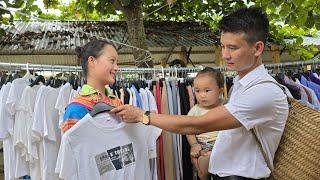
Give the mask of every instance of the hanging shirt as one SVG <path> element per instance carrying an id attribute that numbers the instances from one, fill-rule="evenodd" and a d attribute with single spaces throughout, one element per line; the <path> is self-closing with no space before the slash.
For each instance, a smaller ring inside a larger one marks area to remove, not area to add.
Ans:
<path id="1" fill-rule="evenodd" d="M 16 116 L 16 120 L 14 126 L 14 144 L 19 150 L 20 156 L 25 157 L 27 162 L 28 160 L 29 162 L 29 157 L 27 156 L 28 138 L 28 133 L 31 133 L 32 121 L 34 107 L 36 95 L 38 90 L 40 87 L 40 85 L 36 85 L 32 87 L 26 86 L 22 93 L 21 98 L 17 106 Z"/>
<path id="2" fill-rule="evenodd" d="M 305 89 L 308 94 L 309 97 L 310 95 L 311 102 L 310 102 L 314 107 L 315 109 L 320 110 L 320 102 L 317 97 L 314 91 L 308 87 L 300 83 L 300 82 L 297 78 L 296 83 L 302 86 L 303 88 L 304 89 Z"/>
<path id="3" fill-rule="evenodd" d="M 68 81 L 67 83 L 63 85 L 60 89 L 59 94 L 56 101 L 55 106 L 55 107 L 59 112 L 59 125 L 61 125 L 63 121 L 63 117 L 65 110 L 66 107 L 69 103 L 69 99 L 71 92 L 73 89 L 70 83 Z"/>
<path id="4" fill-rule="evenodd" d="M 10 180 L 15 179 L 15 157 L 13 143 L 13 123 L 14 117 L 10 114 L 6 105 L 6 102 L 11 85 L 11 82 L 8 83 L 2 86 L 0 93 L 0 138 L 3 142 L 3 150 L 4 170 L 4 176 L 5 180 Z"/>
<path id="5" fill-rule="evenodd" d="M 132 85 L 131 90 L 133 97 L 133 106 L 140 107 L 138 108 L 143 108 L 141 97 L 141 96 L 137 89 L 134 85 Z"/>
<path id="6" fill-rule="evenodd" d="M 14 137 L 14 142 L 15 146 L 19 146 L 20 151 L 20 155 L 25 158 L 26 161 L 28 161 L 30 172 L 29 176 L 30 175 L 32 179 L 40 179 L 41 177 L 39 170 L 39 168 L 33 168 L 37 166 L 33 163 L 33 162 L 28 152 L 28 146 L 30 143 L 30 137 L 32 133 L 33 117 L 34 110 L 36 97 L 38 90 L 44 85 L 36 85 L 32 87 L 28 86 L 27 85 L 22 94 L 21 100 L 20 100 L 16 114 L 18 121 L 15 122 Z"/>
<path id="7" fill-rule="evenodd" d="M 276 82 L 268 73 L 264 65 L 260 65 L 240 79 L 238 75 L 235 80 L 233 90 L 229 102 L 224 106 L 242 125 L 241 127 L 234 129 L 219 131 L 210 159 L 209 166 L 209 172 L 222 177 L 233 175 L 257 179 L 268 177 L 271 172 L 267 165 L 257 142 L 250 130 L 255 127 L 257 136 L 261 143 L 263 148 L 267 155 L 272 169 L 274 156 L 279 144 L 287 120 L 289 107 L 288 106 L 287 97 L 283 92 L 283 90 L 273 83 L 269 83 L 257 84 L 265 80 Z M 251 87 L 254 83 L 255 86 Z M 287 90 L 289 96 L 290 94 Z"/>
<path id="8" fill-rule="evenodd" d="M 125 100 L 124 102 L 124 95 L 125 97 L 124 90 L 122 87 L 119 91 L 120 91 L 120 99 L 124 105 Z"/>
<path id="9" fill-rule="evenodd" d="M 148 95 L 145 89 L 141 88 L 138 90 L 140 91 L 140 95 L 141 99 L 142 109 L 147 110 L 149 110 L 149 104 Z"/>
<path id="10" fill-rule="evenodd" d="M 133 96 L 132 92 L 130 88 L 127 88 L 127 92 L 129 93 L 129 105 L 133 105 Z"/>
<path id="11" fill-rule="evenodd" d="M 197 135 L 196 136 L 197 140 L 201 143 L 205 143 L 215 141 L 217 137 L 218 132 L 206 132 L 208 133 L 204 133 Z M 188 114 L 188 116 L 200 116 L 205 114 L 210 111 L 210 109 L 206 109 L 201 107 L 197 104 L 196 105 L 192 107 Z"/>
<path id="12" fill-rule="evenodd" d="M 309 77 L 311 81 L 320 86 L 320 79 L 313 74 L 315 73 L 309 72 L 307 73 L 306 73 L 308 77 Z"/>
<path id="13" fill-rule="evenodd" d="M 28 150 L 33 160 L 33 168 L 36 173 L 37 167 L 40 172 L 41 179 L 55 180 L 59 179 L 57 175 L 54 171 L 55 166 L 58 152 L 60 144 L 60 140 L 59 117 L 59 112 L 55 107 L 55 103 L 58 96 L 60 90 L 56 88 L 46 87 L 46 86 L 40 88 L 37 94 L 35 107 L 34 110 L 34 119 L 32 127 L 32 132 L 31 143 Z M 33 179 L 38 179 L 37 177 Z"/>
<path id="14" fill-rule="evenodd" d="M 17 117 L 16 114 L 17 110 L 19 110 L 19 106 L 18 106 L 21 99 L 22 94 L 25 87 L 30 84 L 29 79 L 25 78 L 18 78 L 13 81 L 9 91 L 8 96 L 6 103 L 8 110 L 13 117 L 14 115 L 14 122 L 18 121 L 21 117 L 18 115 Z M 29 167 L 25 157 L 21 157 L 21 153 L 19 153 L 23 151 L 19 149 L 19 145 L 14 147 L 15 159 L 15 177 L 18 178 L 29 174 Z"/>
<path id="15" fill-rule="evenodd" d="M 0 139 L 4 139 L 8 137 L 13 134 L 13 124 L 14 124 L 13 120 L 13 116 L 11 115 L 6 107 L 6 99 L 7 101 L 9 91 L 10 91 L 11 84 L 10 82 L 4 85 L 3 85 L 0 91 L 0 130 Z"/>
<path id="16" fill-rule="evenodd" d="M 62 131 L 62 132 L 66 132 L 69 129 L 74 125 L 88 113 L 92 110 L 93 106 L 98 102 L 102 102 L 116 106 L 122 105 L 122 101 L 113 95 L 109 95 L 108 91 L 106 89 L 105 93 L 107 96 L 103 99 L 102 95 L 97 90 L 90 86 L 86 84 L 81 89 L 78 96 L 75 97 L 66 108 L 63 119 L 63 123 L 60 127 Z"/>
<path id="17" fill-rule="evenodd" d="M 320 101 L 320 85 L 317 84 L 311 81 L 309 81 L 303 76 L 301 76 L 301 84 L 302 84 L 308 87 L 314 91 L 316 95 L 318 100 Z"/>
<path id="18" fill-rule="evenodd" d="M 116 115 L 105 113 L 101 113 L 92 118 L 89 113 L 77 124 L 63 135 L 56 168 L 56 172 L 59 173 L 60 178 L 71 180 L 86 179 L 117 179 L 140 180 L 149 180 L 150 178 L 149 164 L 148 151 L 151 148 L 147 145 L 149 141 L 157 141 L 151 137 L 152 132 L 151 129 L 142 124 L 131 124 L 123 123 Z"/>
<path id="19" fill-rule="evenodd" d="M 150 92 L 149 88 L 146 88 L 146 92 L 148 99 L 148 104 L 149 106 L 147 110 L 151 111 L 152 112 L 156 113 L 158 112 L 157 107 L 157 105 L 155 97 L 151 91 Z"/>

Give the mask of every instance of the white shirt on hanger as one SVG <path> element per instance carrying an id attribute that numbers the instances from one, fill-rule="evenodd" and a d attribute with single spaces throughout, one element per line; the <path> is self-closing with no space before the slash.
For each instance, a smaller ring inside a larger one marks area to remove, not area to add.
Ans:
<path id="1" fill-rule="evenodd" d="M 69 102 L 69 98 L 71 94 L 72 88 L 71 84 L 68 81 L 67 83 L 63 85 L 60 89 L 59 94 L 56 101 L 55 106 L 55 107 L 59 112 L 59 126 L 61 125 L 63 121 L 63 117 L 65 110 L 65 109 Z"/>
<path id="2" fill-rule="evenodd" d="M 61 135 L 59 127 L 59 114 L 57 109 L 55 109 L 55 103 L 57 98 L 59 94 L 59 89 L 48 87 L 46 89 L 47 92 L 45 96 L 43 102 L 42 100 L 43 105 L 39 107 L 38 112 L 40 113 L 35 114 L 35 119 L 32 130 L 37 135 L 41 142 L 43 147 L 43 163 L 41 167 L 42 175 L 42 179 L 50 180 L 54 180 L 59 179 L 57 174 L 54 172 L 55 167 L 60 144 Z"/>
<path id="3" fill-rule="evenodd" d="M 15 176 L 15 157 L 13 143 L 13 125 L 14 117 L 10 114 L 6 105 L 6 102 L 11 85 L 11 82 L 8 83 L 2 86 L 0 93 L 0 132 L 0 138 L 3 142 L 3 150 L 4 170 L 4 174 L 5 180 L 11 180 L 16 179 Z"/>
<path id="4" fill-rule="evenodd" d="M 268 177 L 270 173 L 258 144 L 250 131 L 254 127 L 257 131 L 257 136 L 262 143 L 263 148 L 267 155 L 270 163 L 273 167 L 274 154 L 278 147 L 285 125 L 288 115 L 288 105 L 287 98 L 282 89 L 272 83 L 258 84 L 261 81 L 269 80 L 276 82 L 268 73 L 263 64 L 250 72 L 244 77 L 239 79 L 238 75 L 235 79 L 234 86 L 229 102 L 225 105 L 226 109 L 244 126 L 234 129 L 219 131 L 210 159 L 209 168 L 210 173 L 219 175 L 221 177 L 233 175 L 252 178 L 256 179 L 261 178 Z M 259 85 L 256 85 L 250 88 L 254 83 Z M 291 95 L 288 90 L 288 95 Z"/>
<path id="5" fill-rule="evenodd" d="M 10 92 L 11 83 L 6 83 L 8 84 L 3 85 L 0 91 L 0 130 L 0 139 L 4 139 L 10 137 L 11 134 L 12 136 L 13 130 L 13 116 L 10 114 L 6 105 L 6 99 L 7 101 L 9 90 Z"/>
<path id="6" fill-rule="evenodd" d="M 19 106 L 18 106 L 21 99 L 22 94 L 25 87 L 30 84 L 29 79 L 25 78 L 18 78 L 13 81 L 11 86 L 10 89 L 6 103 L 8 110 L 13 117 L 14 115 L 14 122 L 19 121 L 20 118 L 23 118 L 18 115 L 17 117 L 15 113 L 19 110 Z M 20 156 L 22 151 L 23 151 L 19 146 L 15 146 L 15 144 L 14 143 L 15 163 L 15 178 L 18 178 L 29 174 L 29 167 L 25 157 Z M 14 129 L 19 131 L 20 130 L 16 129 L 20 127 L 15 127 L 15 122 L 14 124 Z M 12 135 L 15 136 L 15 134 Z"/>
<path id="7" fill-rule="evenodd" d="M 60 174 L 60 178 L 71 180 L 86 179 L 116 179 L 149 180 L 150 178 L 149 163 L 148 151 L 150 147 L 148 145 L 148 141 L 156 141 L 151 134 L 153 133 L 151 128 L 142 124 L 128 124 L 121 122 L 117 116 L 106 113 L 102 113 L 97 115 L 93 118 L 88 114 L 71 129 L 63 135 L 57 163 L 56 172 Z"/>
<path id="8" fill-rule="evenodd" d="M 22 157 L 25 157 L 28 162 L 30 171 L 30 175 L 32 179 L 40 179 L 41 176 L 40 176 L 38 168 L 34 168 L 35 166 L 34 162 L 33 162 L 31 157 L 28 153 L 28 147 L 31 134 L 32 133 L 33 115 L 35 103 L 37 92 L 40 89 L 41 85 L 36 85 L 32 87 L 28 86 L 27 85 L 22 94 L 22 96 L 20 102 L 18 106 L 19 107 L 16 114 L 18 121 L 15 122 L 14 137 L 14 144 L 20 147 L 20 152 Z"/>
<path id="9" fill-rule="evenodd" d="M 132 105 L 137 107 L 136 94 L 136 93 L 133 87 L 130 88 L 130 89 L 132 96 Z"/>
<path id="10" fill-rule="evenodd" d="M 142 106 L 144 110 L 150 110 L 149 108 L 149 104 L 148 95 L 145 89 L 141 88 L 139 90 L 142 102 Z"/>
<path id="11" fill-rule="evenodd" d="M 48 87 L 46 86 L 41 86 L 37 93 L 35 100 L 35 103 L 33 117 L 32 125 L 31 129 L 31 133 L 28 134 L 28 153 L 30 157 L 30 172 L 31 178 L 36 178 L 38 179 L 43 177 L 42 169 L 44 162 L 44 152 L 43 148 L 42 139 L 39 133 L 33 130 L 36 122 L 37 121 L 42 118 L 44 113 L 43 108 L 45 106 L 44 101 L 46 96 L 48 92 Z"/>
<path id="12" fill-rule="evenodd" d="M 26 158 L 26 161 L 29 161 L 29 158 L 27 154 L 28 140 L 28 135 L 31 131 L 32 123 L 32 119 L 34 108 L 35 100 L 37 92 L 40 87 L 40 85 L 36 85 L 32 87 L 28 86 L 25 87 L 22 93 L 20 101 L 17 106 L 16 116 L 16 120 L 14 126 L 14 145 L 18 147 L 21 154 L 20 153 L 21 156 Z"/>
<path id="13" fill-rule="evenodd" d="M 129 93 L 129 105 L 133 105 L 133 96 L 130 88 L 127 88 L 127 92 Z"/>

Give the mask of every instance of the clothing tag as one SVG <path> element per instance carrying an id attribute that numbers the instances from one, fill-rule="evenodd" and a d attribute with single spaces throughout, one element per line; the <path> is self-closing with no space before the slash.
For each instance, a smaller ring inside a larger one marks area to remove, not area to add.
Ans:
<path id="1" fill-rule="evenodd" d="M 311 70 L 311 65 L 307 65 L 307 71 Z"/>

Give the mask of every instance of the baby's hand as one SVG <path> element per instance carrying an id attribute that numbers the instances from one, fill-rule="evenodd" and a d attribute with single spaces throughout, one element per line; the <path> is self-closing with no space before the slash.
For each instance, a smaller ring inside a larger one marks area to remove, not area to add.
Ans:
<path id="1" fill-rule="evenodd" d="M 200 151 L 201 153 L 202 148 L 200 144 L 195 144 L 191 146 L 190 152 L 190 156 L 194 158 L 198 158 L 200 155 Z"/>

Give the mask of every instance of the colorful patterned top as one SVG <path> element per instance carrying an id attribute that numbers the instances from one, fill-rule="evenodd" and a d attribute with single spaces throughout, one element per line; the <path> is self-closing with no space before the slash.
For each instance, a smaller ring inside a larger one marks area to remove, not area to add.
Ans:
<path id="1" fill-rule="evenodd" d="M 63 122 L 60 128 L 61 128 L 62 132 L 64 133 L 74 125 L 93 109 L 94 104 L 98 102 L 104 102 L 111 105 L 116 106 L 118 106 L 123 105 L 122 101 L 115 96 L 108 93 L 107 88 L 104 94 L 108 95 L 104 98 L 102 96 L 98 91 L 89 85 L 85 84 L 81 89 L 78 96 L 77 96 L 67 105 L 65 113 L 64 112 Z"/>

